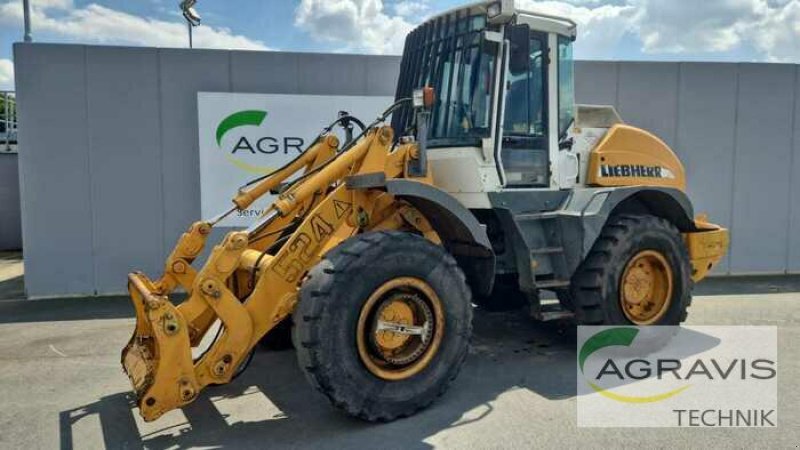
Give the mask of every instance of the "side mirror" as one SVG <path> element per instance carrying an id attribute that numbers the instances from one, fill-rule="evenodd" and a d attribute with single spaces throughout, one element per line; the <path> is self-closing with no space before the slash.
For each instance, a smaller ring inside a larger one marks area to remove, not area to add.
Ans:
<path id="1" fill-rule="evenodd" d="M 509 69 L 512 74 L 518 74 L 528 72 L 530 65 L 530 27 L 526 24 L 516 25 L 507 27 L 508 35 L 508 39 L 510 43 L 510 54 Z"/>

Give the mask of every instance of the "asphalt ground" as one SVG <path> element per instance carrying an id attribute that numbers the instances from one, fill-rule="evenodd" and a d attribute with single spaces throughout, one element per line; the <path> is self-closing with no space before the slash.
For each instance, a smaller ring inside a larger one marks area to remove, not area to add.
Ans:
<path id="1" fill-rule="evenodd" d="M 575 326 L 567 323 L 536 323 L 522 312 L 488 313 L 476 309 L 471 353 L 463 370 L 447 394 L 430 408 L 413 417 L 387 424 L 368 424 L 344 415 L 307 384 L 291 351 L 258 351 L 250 368 L 232 384 L 207 389 L 196 402 L 153 423 L 145 423 L 138 417 L 118 355 L 133 329 L 132 309 L 125 298 L 0 301 L 0 448 L 182 448 L 186 447 L 277 448 L 520 448 L 524 447 L 751 448 L 800 448 L 800 396 L 796 381 L 800 372 L 800 277 L 712 280 L 700 286 L 690 313 L 689 325 L 773 325 L 779 328 L 779 427 L 771 429 L 712 429 L 708 428 L 626 429 L 588 429 L 576 427 Z"/>

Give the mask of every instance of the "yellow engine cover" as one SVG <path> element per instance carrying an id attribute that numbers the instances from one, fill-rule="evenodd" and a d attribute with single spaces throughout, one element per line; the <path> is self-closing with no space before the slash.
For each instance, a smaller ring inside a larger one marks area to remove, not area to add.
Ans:
<path id="1" fill-rule="evenodd" d="M 631 126 L 619 124 L 612 127 L 590 155 L 587 179 L 589 185 L 609 187 L 616 186 L 652 186 L 676 188 L 684 191 L 686 183 L 684 167 L 673 151 L 661 139 L 646 131 Z"/>

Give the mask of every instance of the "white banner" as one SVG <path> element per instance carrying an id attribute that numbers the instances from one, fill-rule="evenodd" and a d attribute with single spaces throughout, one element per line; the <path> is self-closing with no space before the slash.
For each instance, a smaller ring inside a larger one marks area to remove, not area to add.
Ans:
<path id="1" fill-rule="evenodd" d="M 336 119 L 339 111 L 346 111 L 367 123 L 371 122 L 393 102 L 393 97 L 359 96 L 336 96 L 218 93 L 200 92 L 198 98 L 201 203 L 202 218 L 208 219 L 232 207 L 231 200 L 239 188 L 248 181 L 275 170 L 300 154 L 322 129 Z M 273 200 L 271 196 L 266 196 L 245 211 L 239 211 L 222 222 L 222 226 L 249 226 Z"/>

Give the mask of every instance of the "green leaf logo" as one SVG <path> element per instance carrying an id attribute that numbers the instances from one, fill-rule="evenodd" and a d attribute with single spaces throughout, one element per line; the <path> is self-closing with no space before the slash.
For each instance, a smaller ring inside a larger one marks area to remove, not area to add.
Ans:
<path id="1" fill-rule="evenodd" d="M 229 131 L 242 126 L 260 126 L 269 112 L 262 110 L 245 110 L 231 114 L 221 121 L 217 127 L 215 136 L 217 144 L 221 148 L 222 139 Z M 261 166 L 253 165 L 237 159 L 231 155 L 226 153 L 225 157 L 229 162 L 245 172 L 260 175 L 271 173 L 275 168 L 268 166 Z"/>
<path id="2" fill-rule="evenodd" d="M 227 132 L 233 129 L 243 126 L 260 126 L 267 115 L 267 111 L 257 110 L 246 110 L 234 113 L 222 120 L 219 124 L 216 131 L 216 140 L 218 145 L 220 147 L 222 139 Z"/>
<path id="3" fill-rule="evenodd" d="M 579 355 L 579 364 L 582 374 L 584 371 L 584 365 L 586 360 L 592 354 L 604 348 L 612 346 L 630 346 L 633 341 L 638 334 L 639 330 L 635 328 L 613 328 L 599 332 L 587 340 L 581 348 Z"/>
<path id="4" fill-rule="evenodd" d="M 591 355 L 604 348 L 615 346 L 622 346 L 629 347 L 633 342 L 639 333 L 638 328 L 626 327 L 619 327 L 601 331 L 591 337 L 582 345 L 578 355 L 578 361 L 581 372 L 585 375 L 584 370 L 584 365 L 586 361 Z M 596 392 L 605 397 L 618 402 L 637 404 L 659 402 L 675 396 L 688 389 L 690 385 L 685 386 L 666 392 L 659 394 L 647 396 L 631 396 L 619 394 L 603 388 L 586 378 L 587 384 Z"/>

